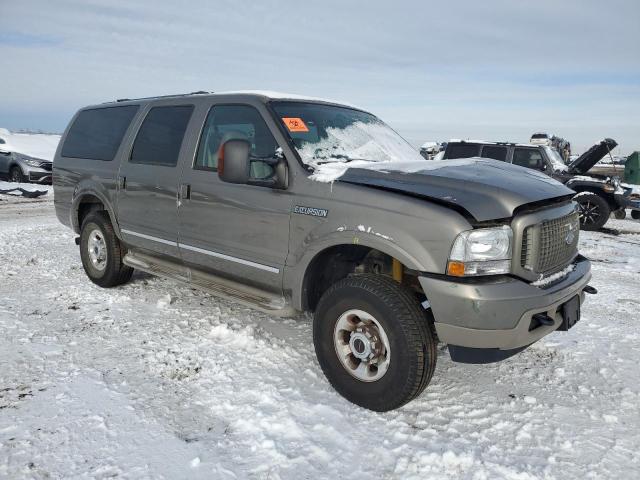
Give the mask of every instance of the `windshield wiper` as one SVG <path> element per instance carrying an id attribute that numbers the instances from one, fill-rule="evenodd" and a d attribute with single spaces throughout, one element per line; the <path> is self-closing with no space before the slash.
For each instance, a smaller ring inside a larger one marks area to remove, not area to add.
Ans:
<path id="1" fill-rule="evenodd" d="M 340 160 L 342 161 L 339 163 L 348 163 L 353 161 L 357 161 L 376 162 L 376 160 L 367 159 L 363 158 L 354 158 L 347 155 L 341 154 L 334 154 L 329 156 L 329 158 Z M 319 165 L 329 163 L 336 163 L 329 160 L 322 160 L 320 161 L 314 162 Z"/>

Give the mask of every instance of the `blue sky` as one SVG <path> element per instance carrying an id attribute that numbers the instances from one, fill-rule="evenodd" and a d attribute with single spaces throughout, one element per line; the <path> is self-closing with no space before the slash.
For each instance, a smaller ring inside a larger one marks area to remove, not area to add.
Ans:
<path id="1" fill-rule="evenodd" d="M 622 154 L 640 148 L 640 1 L 528 1 L 449 1 L 435 6 L 423 1 L 324 1 L 320 2 L 276 1 L 247 2 L 225 1 L 160 2 L 146 1 L 69 0 L 45 1 L 0 1 L 0 58 L 4 67 L 0 77 L 0 127 L 62 131 L 73 112 L 84 105 L 120 98 L 205 90 L 267 89 L 334 98 L 355 104 L 378 114 L 413 143 L 452 138 L 480 138 L 490 140 L 527 141 L 532 132 L 542 130 L 569 138 L 578 150 L 608 135 L 618 140 Z"/>

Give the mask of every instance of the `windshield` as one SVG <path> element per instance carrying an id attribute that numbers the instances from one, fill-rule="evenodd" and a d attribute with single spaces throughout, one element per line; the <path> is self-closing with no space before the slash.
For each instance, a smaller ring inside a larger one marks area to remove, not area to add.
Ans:
<path id="1" fill-rule="evenodd" d="M 537 134 L 533 134 L 531 138 L 534 139 L 547 139 L 548 137 L 548 135 L 543 133 L 539 133 Z"/>
<path id="2" fill-rule="evenodd" d="M 272 102 L 273 108 L 287 131 L 298 153 L 305 164 L 314 167 L 328 163 L 343 163 L 355 160 L 362 160 L 374 162 L 409 161 L 414 160 L 425 161 L 423 156 L 387 125 L 373 115 L 347 107 L 301 102 Z"/>
<path id="3" fill-rule="evenodd" d="M 559 171 L 563 171 L 568 169 L 568 168 L 556 150 L 546 145 L 544 148 L 553 166 L 554 170 Z"/>

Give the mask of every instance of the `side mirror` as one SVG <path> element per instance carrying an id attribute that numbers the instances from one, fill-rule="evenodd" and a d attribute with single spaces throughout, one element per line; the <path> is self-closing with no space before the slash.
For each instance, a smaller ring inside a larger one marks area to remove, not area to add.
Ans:
<path id="1" fill-rule="evenodd" d="M 250 156 L 251 144 L 246 140 L 235 139 L 226 141 L 222 146 L 218 160 L 218 175 L 221 180 L 225 182 L 239 184 L 247 184 L 250 178 Z"/>

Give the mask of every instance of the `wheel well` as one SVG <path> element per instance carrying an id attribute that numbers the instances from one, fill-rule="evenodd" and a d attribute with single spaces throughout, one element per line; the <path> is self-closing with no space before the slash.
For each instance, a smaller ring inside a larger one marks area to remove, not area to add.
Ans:
<path id="1" fill-rule="evenodd" d="M 573 186 L 569 188 L 574 189 L 577 193 L 588 192 L 596 195 L 604 199 L 607 203 L 612 211 L 619 209 L 619 207 L 616 203 L 613 195 L 603 191 L 594 186 Z"/>
<path id="2" fill-rule="evenodd" d="M 106 210 L 106 209 L 102 201 L 97 197 L 93 195 L 88 194 L 81 197 L 78 209 L 77 217 L 78 221 L 78 227 L 81 228 L 83 222 L 86 217 L 90 212 L 97 211 Z"/>
<path id="3" fill-rule="evenodd" d="M 19 169 L 22 174 L 24 174 L 24 172 L 22 168 L 19 164 L 14 162 L 15 163 L 11 163 L 8 170 L 9 173 L 15 168 Z"/>
<path id="4" fill-rule="evenodd" d="M 330 286 L 351 274 L 358 273 L 372 273 L 391 276 L 393 269 L 393 257 L 376 249 L 364 246 L 343 244 L 330 247 L 318 253 L 309 264 L 305 273 L 302 290 L 302 306 L 304 310 L 314 311 L 321 297 Z"/>

